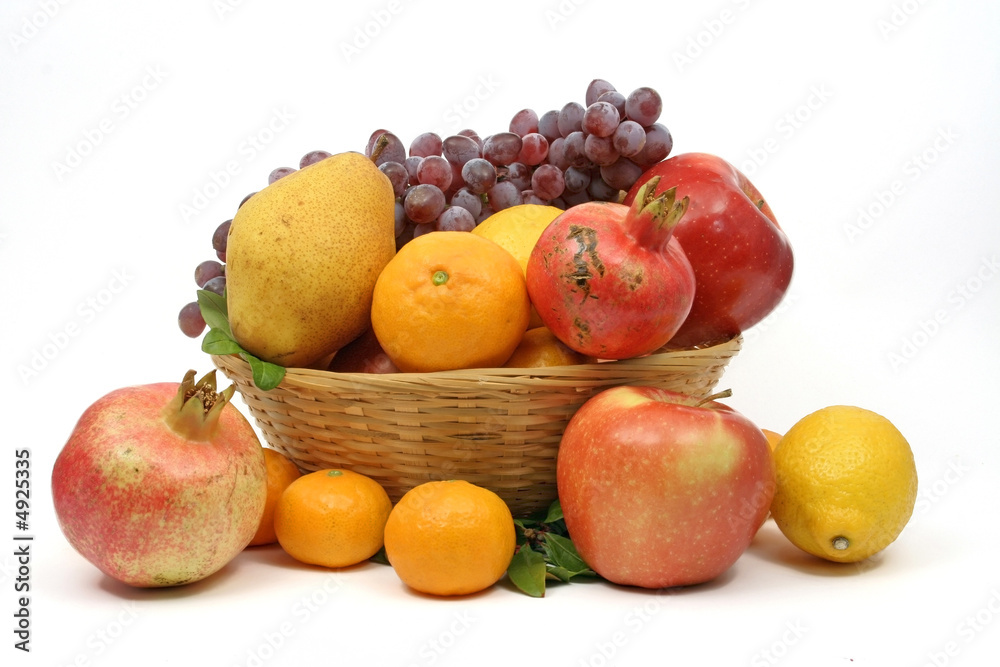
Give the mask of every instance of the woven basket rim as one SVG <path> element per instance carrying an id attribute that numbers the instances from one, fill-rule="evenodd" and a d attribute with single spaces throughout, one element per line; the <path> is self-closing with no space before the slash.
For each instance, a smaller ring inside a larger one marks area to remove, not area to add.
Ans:
<path id="1" fill-rule="evenodd" d="M 293 386 L 317 389 L 346 382 L 363 384 L 369 388 L 395 391 L 420 388 L 446 389 L 450 386 L 468 387 L 472 382 L 486 388 L 494 382 L 504 386 L 517 385 L 533 385 L 540 381 L 550 383 L 572 383 L 633 370 L 638 374 L 659 366 L 669 366 L 673 371 L 688 358 L 691 366 L 702 366 L 719 360 L 732 358 L 742 350 L 743 338 L 741 334 L 724 341 L 704 347 L 663 349 L 649 355 L 622 360 L 583 364 L 529 368 L 510 368 L 504 367 L 452 370 L 421 373 L 417 372 L 374 373 L 352 372 L 348 373 L 306 368 L 286 368 L 284 377 L 277 388 Z M 239 367 L 242 374 L 250 375 L 249 363 L 237 354 L 227 355 L 210 355 L 218 361 L 225 359 L 226 365 Z"/>

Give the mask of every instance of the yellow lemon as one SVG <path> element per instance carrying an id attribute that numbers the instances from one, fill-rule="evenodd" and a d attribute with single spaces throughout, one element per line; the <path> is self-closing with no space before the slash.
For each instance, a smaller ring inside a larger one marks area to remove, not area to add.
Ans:
<path id="1" fill-rule="evenodd" d="M 471 233 L 490 239 L 505 249 L 516 258 L 524 273 L 531 252 L 545 228 L 564 211 L 554 206 L 534 204 L 522 204 L 506 208 L 491 215 L 473 229 Z M 535 328 L 542 325 L 541 319 L 532 307 L 529 328 Z"/>
<path id="2" fill-rule="evenodd" d="M 906 439 L 888 419 L 871 411 L 851 406 L 829 406 L 805 416 L 783 435 L 774 451 L 777 488 L 771 507 L 771 514 L 782 533 L 799 548 L 818 557 L 837 562 L 857 562 L 881 551 L 896 539 L 908 522 L 914 508 L 917 490 L 917 475 L 912 451 Z"/>

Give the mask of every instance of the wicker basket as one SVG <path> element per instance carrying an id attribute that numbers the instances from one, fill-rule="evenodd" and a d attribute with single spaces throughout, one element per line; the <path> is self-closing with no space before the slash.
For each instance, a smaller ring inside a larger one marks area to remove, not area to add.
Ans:
<path id="1" fill-rule="evenodd" d="M 213 356 L 214 363 L 235 384 L 269 445 L 287 455 L 304 471 L 342 467 L 373 477 L 385 487 L 393 503 L 412 487 L 430 480 L 461 478 L 493 490 L 507 502 L 516 517 L 546 508 L 556 497 L 555 469 L 558 445 L 569 418 L 584 401 L 601 390 L 616 385 L 650 385 L 698 396 L 710 394 L 731 358 L 739 352 L 743 340 L 739 337 L 708 348 L 664 352 L 632 360 L 536 369 L 483 369 L 430 373 L 368 374 L 289 369 L 279 387 L 265 392 L 254 386 L 249 365 L 238 356 Z"/>

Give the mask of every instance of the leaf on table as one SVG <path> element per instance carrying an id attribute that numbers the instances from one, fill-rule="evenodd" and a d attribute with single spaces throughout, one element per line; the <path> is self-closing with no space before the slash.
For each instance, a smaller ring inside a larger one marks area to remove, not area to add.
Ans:
<path id="1" fill-rule="evenodd" d="M 508 577 L 515 586 L 523 592 L 533 597 L 544 597 L 545 592 L 546 564 L 544 556 L 525 545 L 516 552 L 508 568 Z"/>
<path id="2" fill-rule="evenodd" d="M 569 582 L 574 576 L 596 576 L 596 574 L 580 556 L 570 539 L 554 533 L 546 533 L 542 542 L 542 546 L 549 563 L 548 573 L 562 581 Z"/>

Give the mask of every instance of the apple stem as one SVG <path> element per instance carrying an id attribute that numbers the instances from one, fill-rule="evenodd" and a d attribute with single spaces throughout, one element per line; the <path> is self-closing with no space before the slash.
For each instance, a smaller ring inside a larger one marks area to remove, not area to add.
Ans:
<path id="1" fill-rule="evenodd" d="M 694 407 L 700 407 L 708 403 L 718 399 L 731 397 L 733 392 L 730 388 L 726 389 L 706 397 L 697 402 Z"/>

